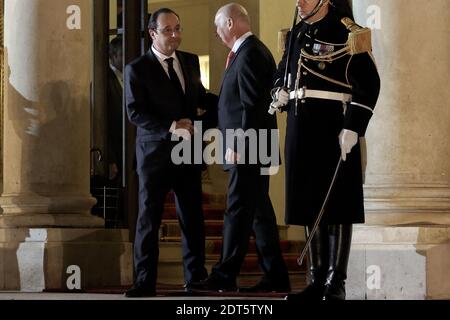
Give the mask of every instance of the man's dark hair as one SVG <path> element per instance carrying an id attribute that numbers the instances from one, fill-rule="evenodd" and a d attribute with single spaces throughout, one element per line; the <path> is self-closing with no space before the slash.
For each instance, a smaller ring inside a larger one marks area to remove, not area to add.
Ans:
<path id="1" fill-rule="evenodd" d="M 348 17 L 354 20 L 354 18 L 352 8 L 349 2 L 349 0 L 332 0 L 331 3 L 331 7 L 339 16 L 344 17 Z"/>
<path id="2" fill-rule="evenodd" d="M 180 21 L 180 18 L 178 14 L 172 10 L 168 8 L 160 8 L 152 14 L 149 20 L 148 27 L 148 29 L 152 30 L 156 30 L 158 26 L 157 23 L 158 18 L 160 14 L 166 14 L 171 13 L 177 16 L 177 17 Z"/>
<path id="3" fill-rule="evenodd" d="M 113 38 L 110 43 L 109 46 L 109 58 L 112 59 L 116 56 L 120 54 L 122 54 L 122 37 L 120 36 L 116 36 L 118 37 Z"/>

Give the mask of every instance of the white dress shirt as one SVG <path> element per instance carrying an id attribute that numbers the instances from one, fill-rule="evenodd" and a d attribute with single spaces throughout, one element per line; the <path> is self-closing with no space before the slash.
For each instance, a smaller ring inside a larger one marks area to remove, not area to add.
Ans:
<path id="1" fill-rule="evenodd" d="M 173 58 L 174 59 L 173 66 L 176 73 L 182 86 L 183 92 L 185 92 L 185 82 L 183 74 L 180 63 L 177 57 L 175 51 L 171 56 L 167 56 L 161 53 L 155 48 L 152 46 L 151 48 L 153 52 L 164 69 L 168 77 L 169 77 L 168 64 L 165 60 L 169 58 Z"/>
<path id="2" fill-rule="evenodd" d="M 249 31 L 243 35 L 238 39 L 236 41 L 234 45 L 233 46 L 232 50 L 235 54 L 237 52 L 240 47 L 244 42 L 247 38 L 253 35 L 253 33 Z"/>

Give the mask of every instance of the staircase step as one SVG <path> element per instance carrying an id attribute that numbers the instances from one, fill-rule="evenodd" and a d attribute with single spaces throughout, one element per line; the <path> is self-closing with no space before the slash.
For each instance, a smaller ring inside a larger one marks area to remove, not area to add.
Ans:
<path id="1" fill-rule="evenodd" d="M 160 236 L 161 240 L 165 240 L 176 241 L 176 240 L 181 241 L 180 237 L 181 233 L 178 221 L 176 220 L 170 220 L 164 219 L 161 224 L 160 231 Z M 223 220 L 205 220 L 205 233 L 207 238 L 222 238 Z M 278 226 L 279 232 L 279 236 L 281 240 L 287 239 L 287 226 Z"/>
<path id="2" fill-rule="evenodd" d="M 299 241 L 280 240 L 280 246 L 283 253 L 293 253 L 298 254 L 303 246 L 303 243 Z M 222 239 L 208 239 L 206 243 L 206 252 L 209 254 L 220 254 L 222 243 Z M 256 243 L 254 239 L 250 239 L 249 248 L 248 253 L 256 253 Z"/>
<path id="3" fill-rule="evenodd" d="M 280 245 L 282 253 L 288 253 L 299 254 L 303 248 L 305 242 L 294 240 L 280 240 Z M 222 243 L 222 237 L 207 237 L 205 245 L 205 252 L 208 254 L 220 254 Z M 167 238 L 169 237 L 160 239 L 160 244 L 161 250 L 170 250 L 169 247 L 173 246 L 180 250 L 181 250 L 181 243 L 178 237 L 171 238 Z M 256 253 L 256 241 L 252 238 L 249 243 L 249 253 Z"/>
<path id="4" fill-rule="evenodd" d="M 261 271 L 259 266 L 258 257 L 254 255 L 247 255 L 244 262 L 243 266 L 241 268 L 241 274 L 255 274 L 262 275 L 262 271 Z M 290 274 L 301 273 L 307 272 L 305 266 L 300 267 L 297 263 L 297 259 L 298 255 L 296 254 L 284 254 L 283 256 L 289 272 Z M 219 256 L 216 257 L 219 259 Z"/>
<path id="5" fill-rule="evenodd" d="M 172 239 L 180 238 L 181 232 L 178 221 L 174 220 L 166 220 L 164 219 L 161 224 L 160 231 L 161 235 L 161 239 L 169 238 Z M 223 222 L 216 220 L 206 220 L 205 223 L 205 231 L 206 237 L 222 237 Z"/>
<path id="6" fill-rule="evenodd" d="M 167 260 L 160 258 L 158 272 L 158 283 L 176 285 L 182 285 L 184 281 L 183 266 L 181 259 Z M 263 274 L 260 270 L 257 257 L 251 255 L 246 257 L 239 276 L 238 279 L 238 286 L 242 287 L 255 285 L 260 280 Z M 295 255 L 285 255 L 284 258 L 288 268 L 292 289 L 297 290 L 301 289 L 305 286 L 306 278 L 306 267 L 299 267 L 296 262 L 297 256 Z M 209 273 L 213 266 L 217 263 L 219 256 L 207 256 L 206 267 Z"/>
<path id="7" fill-rule="evenodd" d="M 205 219 L 206 220 L 223 220 L 224 213 L 225 211 L 224 207 L 220 206 L 203 204 L 203 211 Z M 175 205 L 166 204 L 164 209 L 163 218 L 165 220 L 177 220 L 176 209 Z"/>
<path id="8" fill-rule="evenodd" d="M 179 224 L 177 218 L 174 198 L 174 194 L 170 192 L 166 202 L 160 232 L 160 249 L 158 282 L 160 283 L 179 286 L 183 284 L 183 268 L 181 244 Z M 222 242 L 223 219 L 226 205 L 226 195 L 209 195 L 203 194 L 203 209 L 205 220 L 206 246 L 206 266 L 209 271 L 219 261 Z M 280 244 L 286 264 L 288 268 L 291 280 L 296 279 L 292 283 L 293 289 L 304 286 L 305 280 L 306 267 L 297 265 L 297 258 L 300 251 L 304 247 L 304 242 L 298 241 L 287 240 L 288 232 L 288 226 L 278 226 L 280 237 Z M 249 251 L 241 268 L 241 273 L 238 280 L 239 286 L 250 286 L 256 284 L 260 279 L 263 274 L 260 268 L 256 251 L 255 240 L 251 239 L 249 245 Z"/>
<path id="9" fill-rule="evenodd" d="M 204 206 L 207 205 L 211 205 L 215 206 L 226 207 L 226 194 L 211 194 L 203 193 L 202 196 L 202 203 Z M 173 205 L 174 207 L 175 203 L 175 193 L 173 192 L 169 192 L 166 197 L 165 204 L 169 206 Z"/>
<path id="10" fill-rule="evenodd" d="M 181 269 L 182 263 L 182 255 L 181 244 L 176 242 L 160 242 L 160 255 L 159 260 L 163 263 L 172 263 L 179 264 Z M 305 272 L 306 268 L 304 265 L 300 267 L 297 263 L 298 251 L 294 252 L 289 252 L 289 247 L 291 244 L 286 244 L 286 251 L 283 251 L 283 256 L 288 267 L 289 272 L 295 273 L 298 272 Z M 261 274 L 256 253 L 249 251 L 245 259 L 244 265 L 241 270 L 245 273 L 249 273 Z M 212 265 L 218 261 L 220 257 L 220 251 L 215 250 L 216 242 L 214 241 L 207 241 L 206 259 Z M 294 245 L 295 246 L 300 246 L 300 242 Z M 213 247 L 213 252 L 209 249 Z"/>

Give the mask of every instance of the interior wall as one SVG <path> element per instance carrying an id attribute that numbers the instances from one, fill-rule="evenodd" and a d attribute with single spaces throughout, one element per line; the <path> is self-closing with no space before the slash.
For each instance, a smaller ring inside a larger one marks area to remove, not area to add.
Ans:
<path id="1" fill-rule="evenodd" d="M 171 0 L 163 1 L 155 1 L 149 0 L 149 12 L 151 13 L 162 7 L 167 7 L 175 11 L 180 17 L 183 29 L 181 45 L 179 49 L 185 51 L 191 52 L 200 55 L 208 55 L 209 53 L 210 47 L 208 39 L 211 32 L 211 25 L 208 18 L 210 16 L 209 7 L 209 1 L 205 0 L 193 0 L 175 1 Z"/>

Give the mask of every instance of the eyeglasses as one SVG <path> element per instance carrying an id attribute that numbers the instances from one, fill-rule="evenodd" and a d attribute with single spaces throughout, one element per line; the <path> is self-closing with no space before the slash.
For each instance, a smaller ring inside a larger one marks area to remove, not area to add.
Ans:
<path id="1" fill-rule="evenodd" d="M 156 29 L 156 30 L 165 35 L 168 36 L 175 34 L 178 34 L 182 33 L 183 29 L 184 28 L 178 27 L 174 28 L 176 29 L 167 28 L 161 29 Z"/>

